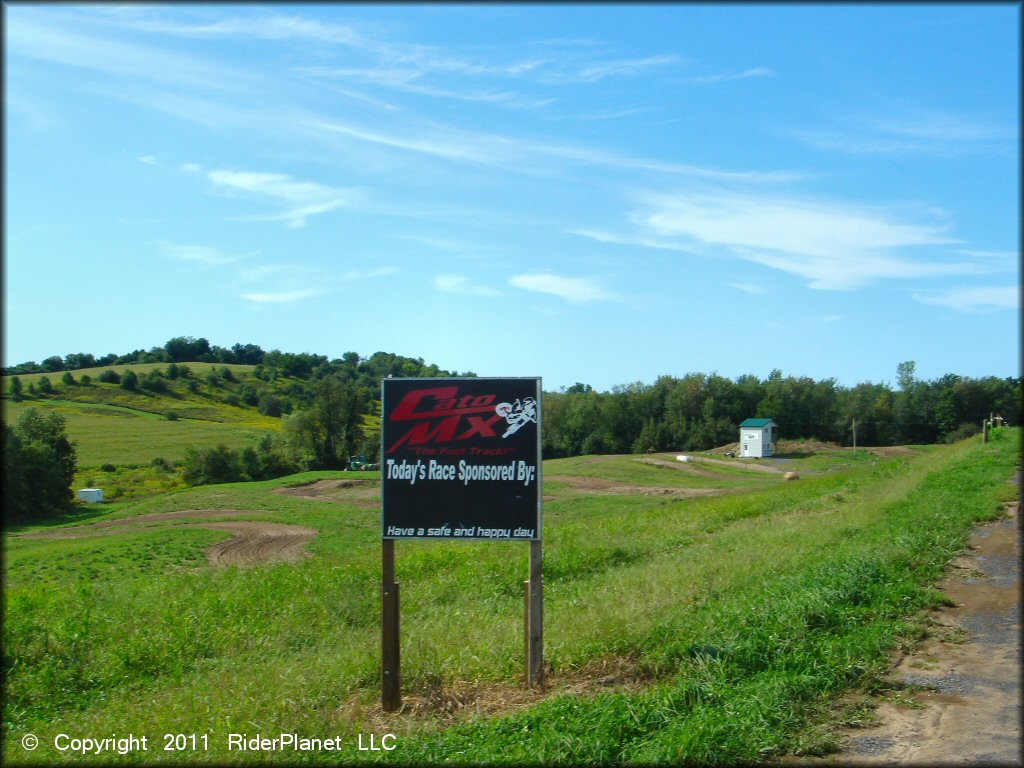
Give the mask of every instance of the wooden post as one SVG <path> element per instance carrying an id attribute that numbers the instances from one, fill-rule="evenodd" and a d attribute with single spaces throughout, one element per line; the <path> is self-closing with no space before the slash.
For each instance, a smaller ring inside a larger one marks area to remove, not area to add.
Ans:
<path id="1" fill-rule="evenodd" d="M 988 422 L 983 419 L 983 443 L 988 443 Z"/>
<path id="2" fill-rule="evenodd" d="M 399 622 L 399 585 L 395 581 L 395 543 L 393 539 L 382 539 L 382 707 L 385 712 L 396 712 L 401 706 L 400 663 Z"/>
<path id="3" fill-rule="evenodd" d="M 526 656 L 527 672 L 527 687 L 532 688 L 541 686 L 543 679 L 543 595 L 542 572 L 542 541 L 532 539 L 529 544 L 530 548 L 529 563 L 530 578 L 527 583 L 526 598 L 526 634 L 527 652 Z"/>
<path id="4" fill-rule="evenodd" d="M 530 633 L 530 609 L 531 601 L 530 588 L 531 584 L 529 580 L 523 582 L 524 592 L 524 630 L 523 634 L 524 640 L 524 677 L 527 687 L 531 687 L 531 680 Z"/>

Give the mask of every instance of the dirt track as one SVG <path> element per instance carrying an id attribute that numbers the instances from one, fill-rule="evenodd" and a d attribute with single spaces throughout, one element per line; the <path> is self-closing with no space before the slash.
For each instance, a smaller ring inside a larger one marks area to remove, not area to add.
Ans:
<path id="1" fill-rule="evenodd" d="M 56 530 L 26 534 L 25 538 L 67 539 L 106 535 L 169 527 L 205 528 L 230 532 L 235 536 L 212 546 L 207 551 L 208 560 L 212 566 L 242 565 L 273 561 L 293 561 L 306 556 L 305 545 L 318 531 L 300 526 L 259 521 L 174 522 L 207 517 L 222 517 L 237 514 L 254 515 L 251 511 L 223 510 L 190 510 L 166 513 L 155 513 Z"/>
<path id="2" fill-rule="evenodd" d="M 930 617 L 935 623 L 933 636 L 912 653 L 898 660 L 892 675 L 901 682 L 919 688 L 909 698 L 909 705 L 882 701 L 875 712 L 879 726 L 845 730 L 846 748 L 842 753 L 818 760 L 798 761 L 816 765 L 1022 765 L 1021 712 L 1020 530 L 1017 504 L 1012 504 L 1002 519 L 977 528 L 966 551 L 951 563 L 951 571 L 939 587 L 957 606 L 934 611 Z"/>

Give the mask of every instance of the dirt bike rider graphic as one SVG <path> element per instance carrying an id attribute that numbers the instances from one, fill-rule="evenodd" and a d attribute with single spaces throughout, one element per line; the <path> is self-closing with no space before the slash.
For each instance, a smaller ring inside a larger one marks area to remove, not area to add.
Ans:
<path id="1" fill-rule="evenodd" d="M 537 422 L 536 400 L 532 397 L 526 397 L 521 401 L 517 398 L 513 404 L 505 402 L 498 404 L 495 409 L 497 414 L 505 418 L 509 426 L 501 437 L 506 438 L 518 431 L 521 427 L 530 422 Z"/>

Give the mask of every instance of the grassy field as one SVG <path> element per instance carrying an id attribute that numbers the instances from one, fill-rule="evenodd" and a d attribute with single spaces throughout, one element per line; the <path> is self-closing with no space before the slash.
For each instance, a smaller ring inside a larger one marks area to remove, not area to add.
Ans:
<path id="1" fill-rule="evenodd" d="M 280 432 L 280 420 L 257 416 L 246 422 L 228 422 L 182 419 L 172 421 L 153 413 L 101 404 L 81 403 L 63 400 L 41 400 L 21 403 L 4 402 L 4 414 L 9 423 L 14 423 L 23 411 L 33 407 L 47 412 L 54 411 L 64 417 L 68 435 L 75 442 L 78 465 L 83 470 L 98 468 L 104 464 L 135 466 L 144 465 L 159 457 L 174 462 L 182 460 L 188 447 L 207 448 L 222 443 L 236 449 L 255 445 L 262 434 Z"/>
<path id="2" fill-rule="evenodd" d="M 187 516 L 113 535 L 63 539 L 25 538 L 40 527 L 8 531 L 4 540 L 4 760 L 9 763 L 209 762 L 582 763 L 737 763 L 828 751 L 845 712 L 835 702 L 844 692 L 886 689 L 889 652 L 927 631 L 913 615 L 944 600 L 931 588 L 977 521 L 993 518 L 1017 490 L 1009 482 L 1020 461 L 1020 431 L 1013 428 L 986 445 L 978 439 L 883 457 L 845 452 L 784 457 L 775 466 L 801 472 L 797 483 L 739 462 L 699 466 L 705 474 L 671 466 L 672 456 L 583 457 L 545 462 L 544 555 L 546 692 L 522 691 L 522 590 L 528 548 L 511 542 L 400 542 L 395 549 L 402 592 L 402 670 L 406 711 L 388 716 L 379 711 L 380 577 L 379 508 L 343 490 L 316 500 L 281 493 L 281 488 L 343 475 L 316 472 L 268 482 L 199 487 L 88 511 L 76 522 L 220 509 L 223 519 L 266 520 L 314 528 L 309 558 L 290 564 L 210 568 L 203 552 L 226 533 L 190 526 Z M 148 735 L 149 751 L 89 758 L 54 748 L 59 733 L 75 736 Z M 342 739 L 340 752 L 247 752 L 227 746 L 229 734 Z M 208 735 L 195 750 L 163 751 L 165 733 Z M 362 751 L 358 745 L 393 732 L 394 751 Z M 39 749 L 26 752 L 20 740 L 29 732 L 39 738 Z"/>

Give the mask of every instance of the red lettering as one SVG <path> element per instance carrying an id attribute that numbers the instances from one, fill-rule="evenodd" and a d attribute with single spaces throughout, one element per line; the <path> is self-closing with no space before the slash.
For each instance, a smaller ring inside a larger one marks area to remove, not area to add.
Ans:
<path id="1" fill-rule="evenodd" d="M 444 387 L 414 390 L 407 393 L 399 403 L 390 416 L 391 421 L 413 419 L 428 416 L 445 415 L 426 411 L 416 412 L 416 408 L 424 398 L 432 397 L 436 399 L 446 398 L 453 400 L 457 393 L 457 386 Z"/>
<path id="2" fill-rule="evenodd" d="M 465 395 L 458 399 L 458 388 L 453 386 L 413 390 L 408 392 L 393 410 L 389 418 L 392 421 L 444 417 L 472 413 L 482 413 L 491 411 L 496 395 L 483 395 L 477 396 Z"/>
<path id="3" fill-rule="evenodd" d="M 387 453 L 392 453 L 403 444 L 407 442 L 412 446 L 419 445 L 430 442 L 447 442 L 453 440 L 460 418 L 457 414 L 444 419 L 431 430 L 430 422 L 425 421 L 415 425 L 404 435 L 388 449 Z"/>
<path id="4" fill-rule="evenodd" d="M 477 416 L 467 416 L 471 428 L 456 438 L 458 440 L 466 439 L 478 433 L 482 437 L 496 437 L 496 433 L 489 427 L 493 424 L 503 418 L 496 414 L 485 421 L 481 418 Z"/>

